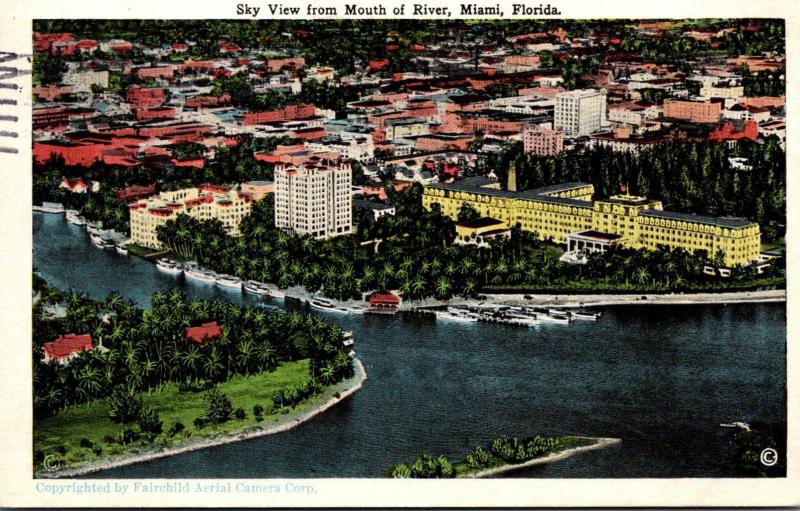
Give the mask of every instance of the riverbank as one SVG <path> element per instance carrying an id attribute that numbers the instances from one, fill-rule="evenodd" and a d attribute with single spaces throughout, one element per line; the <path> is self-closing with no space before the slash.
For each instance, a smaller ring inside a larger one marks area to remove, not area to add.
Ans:
<path id="1" fill-rule="evenodd" d="M 58 478 L 73 477 L 110 469 L 215 446 L 236 442 L 287 431 L 313 418 L 349 397 L 362 387 L 367 378 L 367 374 L 362 362 L 356 358 L 353 362 L 354 376 L 329 387 L 321 394 L 311 399 L 320 403 L 296 414 L 289 413 L 273 424 L 248 428 L 238 432 L 232 432 L 196 439 L 189 438 L 180 445 L 167 448 L 154 448 L 122 455 L 107 459 L 83 463 L 68 467 L 51 466 L 51 470 L 38 471 L 34 473 L 34 478 Z"/>
<path id="2" fill-rule="evenodd" d="M 703 293 L 647 294 L 548 294 L 544 295 L 532 294 L 530 299 L 525 299 L 526 295 L 508 294 L 495 294 L 487 295 L 487 302 L 509 305 L 520 305 L 524 304 L 537 306 L 560 307 L 587 307 L 617 305 L 644 305 L 649 304 L 670 305 L 743 303 L 786 302 L 786 289 L 780 289 L 770 290 L 735 292 Z M 449 302 L 442 302 L 438 305 L 449 305 L 460 304 L 456 299 Z M 481 302 L 474 300 L 464 300 L 465 304 L 476 305 Z"/>
<path id="3" fill-rule="evenodd" d="M 595 440 L 594 444 L 574 447 L 547 455 L 539 458 L 535 458 L 519 464 L 505 464 L 469 473 L 462 474 L 458 477 L 469 478 L 487 478 L 497 476 L 497 475 L 533 466 L 550 463 L 568 458 L 582 452 L 597 450 L 621 443 L 621 439 L 617 438 L 597 437 L 575 437 L 580 439 Z"/>

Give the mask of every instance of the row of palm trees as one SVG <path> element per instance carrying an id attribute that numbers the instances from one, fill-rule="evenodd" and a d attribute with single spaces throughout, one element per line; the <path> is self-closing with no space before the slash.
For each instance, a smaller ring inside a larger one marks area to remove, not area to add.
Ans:
<path id="1" fill-rule="evenodd" d="M 318 316 L 295 312 L 269 313 L 260 308 L 247 308 L 228 303 L 187 299 L 178 289 L 167 293 L 154 292 L 149 310 L 136 309 L 132 302 L 113 292 L 105 301 L 93 301 L 78 293 L 41 295 L 43 300 L 52 302 L 64 300 L 68 308 L 65 318 L 46 318 L 39 304 L 34 315 L 34 334 L 37 342 L 34 347 L 34 406 L 38 415 L 54 414 L 70 405 L 106 397 L 113 388 L 122 385 L 136 392 L 153 391 L 170 382 L 176 383 L 184 390 L 200 389 L 224 381 L 236 375 L 248 375 L 272 370 L 285 361 L 310 358 L 310 378 L 328 385 L 352 374 L 350 360 L 342 344 L 342 333 L 338 326 L 327 323 Z M 82 353 L 67 364 L 44 363 L 40 343 L 52 340 L 55 335 L 70 333 L 92 333 L 94 345 L 103 347 Z M 221 338 L 198 344 L 184 340 L 184 328 L 208 321 L 217 321 L 222 330 Z"/>

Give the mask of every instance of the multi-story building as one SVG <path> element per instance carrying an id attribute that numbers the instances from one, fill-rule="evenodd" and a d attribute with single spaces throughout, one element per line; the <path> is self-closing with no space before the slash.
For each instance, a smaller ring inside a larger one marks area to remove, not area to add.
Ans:
<path id="1" fill-rule="evenodd" d="M 539 127 L 537 128 L 526 128 L 523 133 L 523 144 L 525 153 L 537 156 L 555 156 L 562 152 L 564 147 L 565 133 L 558 131 Z"/>
<path id="2" fill-rule="evenodd" d="M 83 86 L 88 88 L 92 85 L 97 85 L 104 88 L 107 88 L 109 83 L 109 72 L 106 70 L 94 71 L 96 70 L 82 70 L 80 71 L 73 71 L 64 73 L 62 80 L 65 84 L 76 86 Z"/>
<path id="3" fill-rule="evenodd" d="M 201 185 L 200 187 L 184 189 L 168 192 L 162 192 L 156 196 L 129 204 L 131 236 L 132 241 L 141 246 L 156 249 L 162 248 L 162 243 L 157 239 L 156 228 L 170 220 L 174 220 L 180 214 L 185 214 L 201 221 L 215 219 L 221 221 L 228 234 L 234 236 L 239 235 L 239 225 L 242 219 L 250 213 L 253 198 L 247 193 L 214 185 Z"/>
<path id="4" fill-rule="evenodd" d="M 352 171 L 349 163 L 325 161 L 290 167 L 279 164 L 275 166 L 275 226 L 297 235 L 307 235 L 317 238 L 326 238 L 352 233 Z"/>
<path id="5" fill-rule="evenodd" d="M 731 266 L 750 263 L 758 259 L 760 251 L 760 232 L 758 224 L 742 218 L 724 217 L 720 218 L 664 211 L 660 201 L 629 195 L 621 195 L 601 200 L 592 200 L 594 185 L 578 182 L 568 183 L 519 192 L 501 190 L 497 182 L 484 177 L 462 179 L 450 184 L 436 184 L 425 186 L 422 204 L 429 210 L 433 204 L 439 204 L 444 214 L 456 220 L 463 203 L 469 203 L 483 216 L 499 220 L 510 226 L 519 225 L 522 230 L 537 233 L 541 239 L 550 239 L 559 243 L 569 242 L 571 235 L 589 232 L 603 234 L 624 246 L 641 249 L 655 249 L 660 246 L 682 249 L 693 252 L 704 250 L 712 257 L 720 250 L 724 253 L 724 265 Z"/>
<path id="6" fill-rule="evenodd" d="M 591 134 L 602 127 L 606 119 L 606 94 L 605 90 L 582 89 L 559 93 L 555 98 L 554 121 L 554 130 L 565 132 L 568 136 L 577 137 Z"/>
<path id="7" fill-rule="evenodd" d="M 722 111 L 722 104 L 718 102 L 707 101 L 693 101 L 685 100 L 665 99 L 663 105 L 663 114 L 665 118 L 681 119 L 699 123 L 711 123 L 719 121 Z"/>

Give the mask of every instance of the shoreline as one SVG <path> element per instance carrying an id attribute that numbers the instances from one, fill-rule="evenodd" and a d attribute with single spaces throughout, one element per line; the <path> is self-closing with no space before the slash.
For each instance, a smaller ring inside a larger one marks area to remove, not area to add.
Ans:
<path id="1" fill-rule="evenodd" d="M 352 378 L 339 383 L 347 383 L 348 387 L 344 390 L 339 392 L 339 397 L 331 396 L 321 404 L 296 416 L 287 417 L 270 426 L 246 429 L 236 433 L 224 433 L 194 441 L 190 438 L 183 446 L 158 450 L 148 450 L 143 452 L 120 456 L 112 459 L 95 461 L 74 467 L 60 469 L 50 472 L 44 471 L 34 472 L 33 479 L 52 479 L 73 477 L 139 463 L 215 446 L 236 442 L 287 431 L 313 418 L 346 399 L 360 389 L 367 378 L 367 374 L 361 359 L 355 358 L 353 362 L 354 368 L 354 374 Z"/>
<path id="2" fill-rule="evenodd" d="M 533 298 L 529 300 L 525 299 L 523 295 L 515 295 L 501 294 L 487 295 L 493 303 L 495 301 L 512 304 L 527 304 L 539 306 L 568 307 L 588 307 L 618 305 L 646 305 L 651 304 L 674 305 L 779 302 L 786 302 L 786 289 L 774 289 L 772 290 L 724 292 L 715 293 L 711 292 L 658 294 L 654 293 L 620 294 L 555 294 L 540 295 L 532 294 Z"/>
<path id="3" fill-rule="evenodd" d="M 486 478 L 520 469 L 538 465 L 550 463 L 571 457 L 582 452 L 597 450 L 621 443 L 621 439 L 617 438 L 601 437 L 575 437 L 578 438 L 593 439 L 597 441 L 590 445 L 576 447 L 553 453 L 543 457 L 534 459 L 518 464 L 506 464 L 486 469 L 480 470 L 461 477 L 465 479 L 478 478 Z"/>
<path id="4" fill-rule="evenodd" d="M 775 289 L 748 291 L 693 292 L 685 293 L 636 293 L 566 294 L 508 293 L 485 293 L 487 300 L 468 299 L 454 297 L 448 300 L 439 300 L 432 298 L 402 302 L 397 311 L 415 311 L 450 306 L 468 306 L 475 307 L 487 303 L 502 305 L 523 305 L 547 307 L 567 307 L 571 308 L 622 305 L 645 305 L 650 304 L 673 305 L 785 302 L 787 290 L 783 289 Z M 288 296 L 307 302 L 322 293 L 309 293 L 303 286 L 292 286 L 281 290 Z M 353 314 L 352 309 L 358 309 L 361 314 L 368 305 L 364 300 L 350 300 L 342 301 L 330 298 L 335 307 L 345 309 L 348 314 Z M 146 261 L 155 264 L 154 259 L 133 253 Z M 266 283 L 272 287 L 278 287 L 273 283 Z M 525 300 L 525 294 L 533 297 Z M 270 296 L 271 300 L 277 300 L 275 296 Z"/>

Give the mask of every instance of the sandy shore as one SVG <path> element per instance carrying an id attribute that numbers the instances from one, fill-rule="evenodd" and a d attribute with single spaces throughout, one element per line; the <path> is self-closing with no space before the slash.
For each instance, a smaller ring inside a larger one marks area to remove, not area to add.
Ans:
<path id="1" fill-rule="evenodd" d="M 332 393 L 343 384 L 347 385 L 347 389 L 339 391 L 339 397 L 331 396 L 328 400 L 297 416 L 289 416 L 281 420 L 276 424 L 263 427 L 255 427 L 236 433 L 226 433 L 195 440 L 190 439 L 182 446 L 158 450 L 153 450 L 127 455 L 122 455 L 117 458 L 93 462 L 49 472 L 42 471 L 35 473 L 34 478 L 57 478 L 72 477 L 169 456 L 205 448 L 287 431 L 316 416 L 342 401 L 360 389 L 367 378 L 367 373 L 361 361 L 356 358 L 353 364 L 355 373 L 353 377 L 326 391 Z"/>
<path id="2" fill-rule="evenodd" d="M 532 299 L 526 299 L 520 294 L 487 294 L 487 300 L 482 302 L 472 299 L 454 299 L 447 301 L 428 300 L 404 303 L 404 308 L 421 309 L 453 305 L 477 306 L 482 303 L 487 303 L 506 305 L 523 305 L 549 307 L 586 307 L 616 305 L 678 304 L 716 304 L 737 303 L 786 302 L 786 289 L 773 290 L 709 293 L 651 294 L 531 294 Z"/>
<path id="3" fill-rule="evenodd" d="M 577 437 L 580 438 L 589 438 L 597 441 L 590 445 L 577 447 L 554 453 L 544 457 L 536 458 L 520 464 L 509 464 L 482 470 L 463 477 L 467 478 L 486 478 L 509 472 L 523 468 L 543 464 L 550 463 L 567 458 L 579 453 L 589 451 L 596 450 L 620 443 L 622 439 L 614 438 Z"/>

